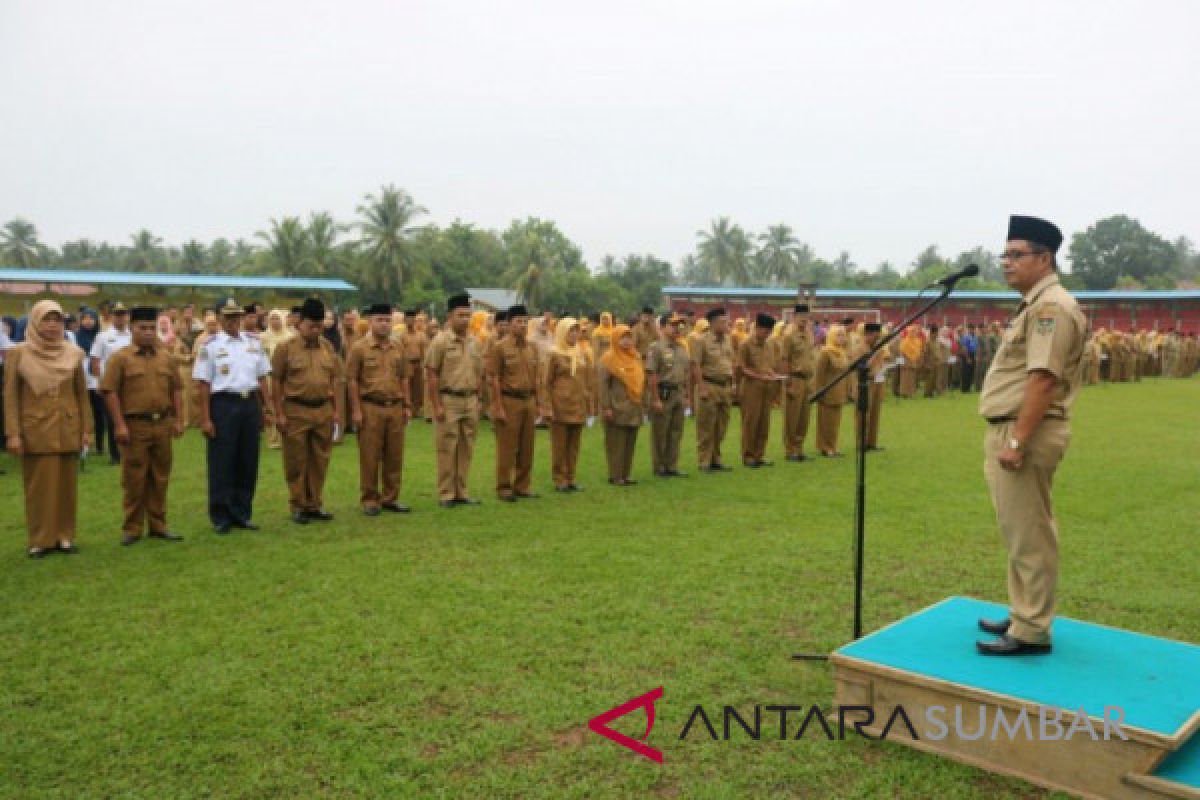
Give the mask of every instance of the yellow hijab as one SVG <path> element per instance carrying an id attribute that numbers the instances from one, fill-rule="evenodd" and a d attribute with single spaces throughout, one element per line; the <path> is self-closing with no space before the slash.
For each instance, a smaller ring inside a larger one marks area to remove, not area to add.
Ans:
<path id="1" fill-rule="evenodd" d="M 608 339 L 613 338 L 614 334 L 613 318 L 611 312 L 602 312 L 600 315 L 600 321 L 593 333 L 593 335 L 602 339 Z"/>
<path id="2" fill-rule="evenodd" d="M 474 311 L 470 317 L 468 334 L 482 343 L 487 340 L 486 325 L 488 314 L 486 311 Z"/>
<path id="3" fill-rule="evenodd" d="M 640 404 L 645 384 L 645 374 L 641 356 L 631 343 L 628 347 L 623 347 L 619 344 L 621 337 L 631 333 L 630 326 L 622 324 L 615 327 L 612 336 L 612 346 L 604 355 L 601 360 L 607 371 L 619 379 L 625 387 L 631 400 Z"/>
<path id="4" fill-rule="evenodd" d="M 846 349 L 841 345 L 837 343 L 837 339 L 846 334 L 846 328 L 838 323 L 830 327 L 827 332 L 823 351 L 829 354 L 836 359 L 843 360 L 847 357 Z"/>
<path id="5" fill-rule="evenodd" d="M 919 362 L 924 349 L 924 344 L 920 335 L 919 329 L 914 325 L 910 325 L 906 330 L 904 335 L 901 340 L 900 347 L 901 354 L 912 364 Z"/>
<path id="6" fill-rule="evenodd" d="M 565 317 L 559 320 L 555 328 L 555 341 L 553 351 L 570 359 L 570 376 L 575 377 L 578 364 L 584 357 L 582 350 L 578 342 L 574 345 L 568 345 L 567 340 L 571 328 L 578 326 L 577 319 L 570 317 Z"/>

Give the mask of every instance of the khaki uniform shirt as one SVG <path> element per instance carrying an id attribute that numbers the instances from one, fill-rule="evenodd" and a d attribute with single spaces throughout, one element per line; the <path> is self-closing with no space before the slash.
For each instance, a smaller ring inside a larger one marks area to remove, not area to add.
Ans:
<path id="1" fill-rule="evenodd" d="M 424 358 L 429 345 L 429 339 L 424 331 L 417 331 L 410 329 L 403 337 L 403 345 L 405 356 L 410 363 L 415 363 L 419 367 Z"/>
<path id="2" fill-rule="evenodd" d="M 634 342 L 634 347 L 641 356 L 645 358 L 650 348 L 659 338 L 654 325 L 653 320 L 649 323 L 639 322 L 632 330 Z"/>
<path id="3" fill-rule="evenodd" d="M 315 402 L 332 398 L 336 386 L 342 378 L 341 361 L 328 340 L 322 336 L 311 346 L 299 335 L 277 345 L 271 360 L 271 373 L 276 386 L 285 400 L 296 400 Z"/>
<path id="4" fill-rule="evenodd" d="M 543 395 L 548 401 L 556 423 L 581 424 L 585 422 L 589 412 L 589 401 L 596 373 L 594 367 L 588 359 L 582 357 L 577 360 L 575 374 L 571 374 L 571 360 L 569 356 L 553 352 L 546 358 L 543 381 Z"/>
<path id="5" fill-rule="evenodd" d="M 3 400 L 5 415 L 5 432 L 7 436 L 21 435 L 26 454 L 78 453 L 81 449 L 83 433 L 91 434 L 93 430 L 91 409 L 87 386 L 87 380 L 82 364 L 70 375 L 42 394 L 36 394 L 20 375 L 21 360 L 29 355 L 26 346 L 21 344 L 5 352 L 5 363 Z"/>
<path id="6" fill-rule="evenodd" d="M 689 382 L 690 362 L 687 350 L 681 340 L 665 340 L 661 339 L 648 349 L 646 375 L 655 374 L 661 388 L 662 384 L 672 384 L 675 390 L 686 390 Z"/>
<path id="7" fill-rule="evenodd" d="M 179 372 L 172 357 L 163 346 L 152 347 L 141 350 L 135 345 L 131 345 L 115 353 L 110 359 L 100 386 L 102 392 L 116 392 L 123 414 L 153 414 L 174 411 L 173 394 L 181 388 Z"/>
<path id="8" fill-rule="evenodd" d="M 491 346 L 487 361 L 487 372 L 497 377 L 502 391 L 525 392 L 537 392 L 540 355 L 537 347 L 529 340 L 519 346 L 512 336 L 506 336 Z"/>
<path id="9" fill-rule="evenodd" d="M 1088 332 L 1088 324 L 1074 297 L 1061 286 L 1057 274 L 1051 274 L 1039 282 L 1026 294 L 1002 339 L 983 384 L 979 408 L 980 414 L 988 419 L 1016 417 L 1023 402 L 1027 375 L 1033 370 L 1045 370 L 1058 379 L 1046 417 L 1066 419 L 1081 382 L 1082 351 Z"/>
<path id="10" fill-rule="evenodd" d="M 796 329 L 785 335 L 782 341 L 782 370 L 787 372 L 790 376 L 805 379 L 812 378 L 815 368 L 815 356 L 814 345 L 810 333 L 805 329 Z"/>
<path id="11" fill-rule="evenodd" d="M 362 338 L 351 347 L 346 368 L 347 381 L 357 381 L 360 397 L 382 401 L 396 401 L 407 395 L 406 389 L 409 375 L 409 364 L 404 348 L 389 337 L 380 342 L 372 334 Z"/>
<path id="12" fill-rule="evenodd" d="M 473 337 L 466 335 L 460 338 L 448 330 L 439 334 L 431 343 L 426 354 L 425 367 L 432 369 L 438 376 L 439 388 L 460 391 L 479 391 L 483 368 L 483 355 L 480 345 Z"/>
<path id="13" fill-rule="evenodd" d="M 714 332 L 705 332 L 698 342 L 691 355 L 692 362 L 698 366 L 703 379 L 726 385 L 732 380 L 734 355 L 731 335 L 727 333 L 719 340 Z"/>
<path id="14" fill-rule="evenodd" d="M 773 346 L 769 340 L 759 343 L 753 335 L 742 343 L 739 352 L 739 362 L 743 368 L 743 380 L 752 380 L 760 383 L 764 382 L 761 378 L 751 376 L 745 373 L 746 369 L 756 373 L 772 373 L 774 366 L 774 359 Z"/>

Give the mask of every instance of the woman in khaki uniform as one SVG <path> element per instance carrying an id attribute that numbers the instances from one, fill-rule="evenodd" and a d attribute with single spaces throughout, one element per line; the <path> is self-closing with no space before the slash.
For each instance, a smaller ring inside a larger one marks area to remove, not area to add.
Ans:
<path id="1" fill-rule="evenodd" d="M 817 428 L 817 448 L 821 455 L 827 457 L 839 457 L 843 454 L 836 449 L 843 408 L 847 401 L 849 377 L 840 381 L 823 396 L 818 405 Z M 844 327 L 840 325 L 832 325 L 827 333 L 825 345 L 818 356 L 814 385 L 819 388 L 825 386 L 849 365 L 848 346 L 848 336 Z"/>
<path id="2" fill-rule="evenodd" d="M 575 480 L 583 427 L 590 412 L 590 401 L 593 389 L 593 368 L 580 344 L 581 329 L 578 321 L 571 317 L 563 317 L 555 326 L 555 344 L 547 358 L 543 372 L 543 396 L 548 404 L 541 412 L 542 417 L 550 421 L 552 456 L 552 476 L 556 491 L 563 492 L 581 491 Z"/>
<path id="3" fill-rule="evenodd" d="M 638 429 L 644 418 L 642 403 L 645 385 L 645 373 L 642 359 L 635 347 L 632 333 L 628 325 L 617 325 L 612 336 L 613 345 L 601 359 L 598 375 L 599 383 L 599 406 L 604 423 L 606 452 L 610 484 L 628 486 L 637 483 L 629 478 L 632 465 Z"/>
<path id="4" fill-rule="evenodd" d="M 922 360 L 925 347 L 920 328 L 915 325 L 909 325 L 900 341 L 899 350 L 903 360 L 899 373 L 898 396 L 906 398 L 914 397 L 916 390 L 918 373 Z"/>
<path id="5" fill-rule="evenodd" d="M 277 346 L 291 338 L 293 333 L 287 329 L 287 321 L 286 312 L 281 309 L 276 309 L 269 312 L 267 316 L 267 328 L 259 337 L 267 358 L 271 359 Z M 274 413 L 268 404 L 265 410 L 264 426 L 269 449 L 281 449 L 281 436 L 274 422 Z M 274 393 L 274 381 L 268 376 L 268 384 Z"/>
<path id="6" fill-rule="evenodd" d="M 26 341 L 6 352 L 4 399 L 8 450 L 22 461 L 30 558 L 39 558 L 56 549 L 67 554 L 76 552 L 77 471 L 80 451 L 91 446 L 93 430 L 83 351 L 65 339 L 63 310 L 55 301 L 43 300 L 34 305 L 26 332 Z"/>

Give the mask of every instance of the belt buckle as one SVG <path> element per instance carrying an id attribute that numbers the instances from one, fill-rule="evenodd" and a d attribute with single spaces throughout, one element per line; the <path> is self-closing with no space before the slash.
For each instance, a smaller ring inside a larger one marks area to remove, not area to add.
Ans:
<path id="1" fill-rule="evenodd" d="M 245 400 L 249 398 L 250 392 L 244 390 L 236 392 L 241 399 Z"/>
<path id="2" fill-rule="evenodd" d="M 154 422 L 159 421 L 162 417 L 162 413 L 155 412 L 150 415 L 150 420 Z"/>

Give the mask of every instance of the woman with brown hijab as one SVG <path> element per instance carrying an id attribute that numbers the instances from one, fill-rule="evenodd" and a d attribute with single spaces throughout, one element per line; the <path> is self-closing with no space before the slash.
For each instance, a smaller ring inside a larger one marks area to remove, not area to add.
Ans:
<path id="1" fill-rule="evenodd" d="M 6 353 L 4 399 L 7 428 L 7 450 L 22 461 L 30 558 L 40 558 L 56 549 L 65 553 L 76 553 L 77 470 L 80 451 L 91 447 L 93 426 L 82 350 L 64 338 L 64 313 L 57 302 L 42 299 L 32 308 L 24 342 Z"/>
<path id="2" fill-rule="evenodd" d="M 834 457 L 843 455 L 836 449 L 843 408 L 847 401 L 849 383 L 852 378 L 848 377 L 841 380 L 824 395 L 818 404 L 817 429 L 817 449 L 823 457 Z M 849 366 L 849 355 L 847 349 L 849 342 L 848 334 L 842 325 L 832 325 L 827 334 L 825 344 L 818 357 L 814 385 L 822 388 Z"/>
<path id="3" fill-rule="evenodd" d="M 575 476 L 583 428 L 590 411 L 593 368 L 581 346 L 581 332 L 579 322 L 570 316 L 559 320 L 555 328 L 555 343 L 545 362 L 543 395 L 549 406 L 542 410 L 542 416 L 550 422 L 552 457 L 552 476 L 556 491 L 569 492 L 582 490 L 575 482 Z"/>
<path id="4" fill-rule="evenodd" d="M 601 359 L 599 371 L 599 406 L 604 423 L 606 452 L 610 483 L 621 487 L 636 484 L 630 476 L 638 429 L 643 421 L 644 413 L 642 402 L 645 384 L 645 375 L 642 358 L 635 348 L 633 336 L 629 325 L 617 325 L 612 336 L 612 346 Z"/>

